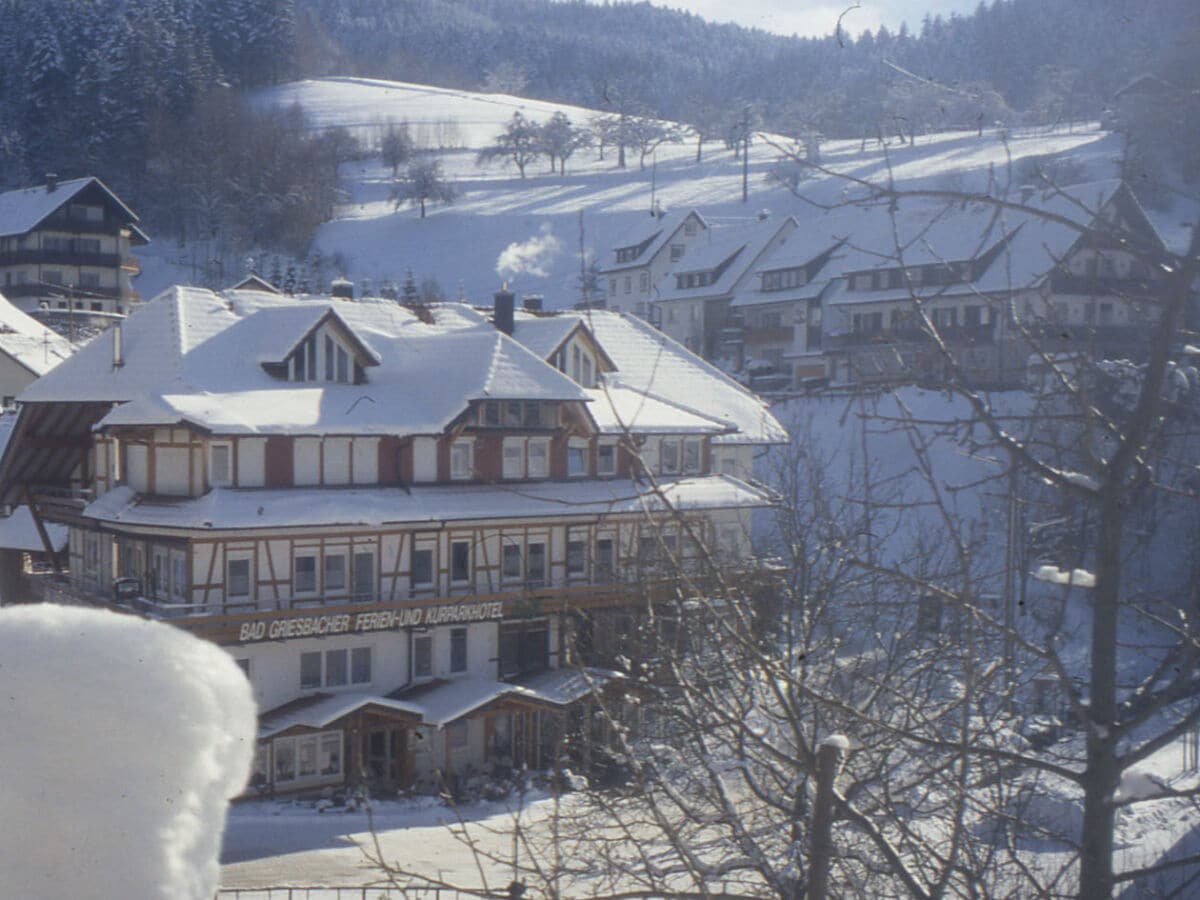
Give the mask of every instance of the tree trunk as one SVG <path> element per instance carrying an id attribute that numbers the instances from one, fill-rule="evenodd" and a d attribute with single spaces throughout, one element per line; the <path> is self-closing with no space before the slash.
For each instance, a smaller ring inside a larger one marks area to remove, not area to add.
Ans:
<path id="1" fill-rule="evenodd" d="M 420 214 L 420 218 L 423 219 L 426 217 L 426 206 L 424 198 L 419 199 Z"/>
<path id="2" fill-rule="evenodd" d="M 1112 862 L 1114 817 L 1113 796 L 1120 774 L 1117 761 L 1115 728 L 1117 707 L 1117 637 L 1119 610 L 1122 524 L 1121 496 L 1101 496 L 1096 547 L 1096 585 L 1093 591 L 1093 612 L 1089 719 L 1087 723 L 1087 762 L 1085 772 L 1080 868 L 1079 897 L 1083 900 L 1097 900 L 1111 896 L 1114 885 Z"/>
<path id="3" fill-rule="evenodd" d="M 702 160 L 702 136 L 698 135 L 697 140 L 696 154 L 695 161 L 698 165 Z"/>
<path id="4" fill-rule="evenodd" d="M 626 166 L 625 145 L 621 142 L 618 146 L 618 162 L 617 167 L 625 170 Z"/>

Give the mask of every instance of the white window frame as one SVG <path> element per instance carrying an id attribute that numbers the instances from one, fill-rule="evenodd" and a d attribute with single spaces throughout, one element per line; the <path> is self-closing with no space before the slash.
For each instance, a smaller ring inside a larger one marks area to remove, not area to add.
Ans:
<path id="1" fill-rule="evenodd" d="M 420 634 L 413 637 L 413 657 L 412 664 L 413 680 L 434 678 L 435 667 L 434 658 L 433 634 Z M 423 672 L 418 671 L 418 662 L 419 656 L 417 648 L 419 644 L 428 647 L 428 670 Z"/>
<path id="2" fill-rule="evenodd" d="M 233 472 L 233 447 L 231 442 L 222 441 L 209 443 L 209 484 L 214 487 L 224 487 L 233 486 L 234 481 Z M 224 452 L 225 460 L 225 469 L 223 476 L 219 473 L 217 463 L 218 451 Z"/>
<path id="3" fill-rule="evenodd" d="M 323 555 L 321 573 L 321 583 L 323 592 L 348 592 L 348 574 L 347 553 L 346 549 L 336 550 L 326 549 Z M 341 559 L 341 584 L 331 584 L 329 563 L 331 559 Z"/>
<path id="4" fill-rule="evenodd" d="M 601 476 L 614 476 L 617 472 L 618 447 L 616 441 L 601 441 L 598 446 L 596 470 L 596 475 Z M 605 468 L 603 458 L 604 456 L 603 451 L 608 448 L 611 448 L 611 468 Z"/>
<path id="5" fill-rule="evenodd" d="M 526 463 L 527 477 L 531 479 L 549 478 L 550 472 L 550 443 L 548 439 L 542 438 L 528 439 L 526 446 Z M 535 469 L 535 447 L 541 449 L 539 454 L 544 464 L 541 468 Z"/>
<path id="6" fill-rule="evenodd" d="M 681 466 L 681 452 L 680 441 L 676 438 L 663 438 L 660 442 L 659 449 L 658 472 L 665 475 L 679 474 Z"/>
<path id="7" fill-rule="evenodd" d="M 438 580 L 436 545 L 431 541 L 424 541 L 413 546 L 409 575 L 411 591 L 431 590 Z M 417 553 L 428 553 L 430 562 L 429 569 L 429 579 L 425 581 L 415 581 L 415 558 Z"/>
<path id="8" fill-rule="evenodd" d="M 470 439 L 459 439 L 452 442 L 449 457 L 451 480 L 471 480 L 474 475 L 474 441 Z M 465 455 L 465 468 L 464 464 L 464 453 Z"/>
<path id="9" fill-rule="evenodd" d="M 590 472 L 590 442 L 584 438 L 569 438 L 567 452 L 567 477 L 579 478 L 588 476 Z M 582 460 L 582 466 L 573 470 L 572 463 L 573 458 Z"/>
<path id="10" fill-rule="evenodd" d="M 525 475 L 525 440 L 520 438 L 505 438 L 503 442 L 502 455 L 502 478 L 507 479 L 523 479 Z"/>
<path id="11" fill-rule="evenodd" d="M 293 594 L 298 595 L 314 595 L 319 592 L 321 572 L 318 568 L 320 557 L 318 548 L 307 548 L 293 554 L 292 572 L 293 584 Z M 299 564 L 302 559 L 311 560 L 311 584 L 305 587 L 301 587 Z"/>
<path id="12" fill-rule="evenodd" d="M 253 560 L 249 554 L 243 551 L 226 555 L 224 593 L 226 600 L 242 600 L 249 601 L 254 597 L 254 571 Z M 246 593 L 232 593 L 231 566 L 236 563 L 246 563 Z"/>

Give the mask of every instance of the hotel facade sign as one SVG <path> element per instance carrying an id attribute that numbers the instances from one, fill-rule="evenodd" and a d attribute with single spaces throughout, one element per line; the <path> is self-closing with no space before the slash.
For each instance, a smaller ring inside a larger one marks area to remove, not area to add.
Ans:
<path id="1" fill-rule="evenodd" d="M 369 612 L 298 616 L 289 618 L 254 620 L 242 623 L 237 637 L 238 643 L 247 643 L 393 630 L 405 628 L 497 620 L 503 617 L 503 603 L 498 601 L 436 605 Z"/>

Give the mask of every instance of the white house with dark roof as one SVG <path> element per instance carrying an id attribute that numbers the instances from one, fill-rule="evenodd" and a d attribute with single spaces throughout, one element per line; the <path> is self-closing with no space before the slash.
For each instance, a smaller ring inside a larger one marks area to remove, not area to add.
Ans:
<path id="1" fill-rule="evenodd" d="M 132 248 L 149 242 L 136 215 L 100 179 L 90 177 L 61 181 L 50 175 L 45 185 L 0 193 L 0 290 L 20 309 L 29 312 L 124 314 L 140 299 L 130 280 L 140 272 L 140 265 L 132 255 Z"/>
<path id="2" fill-rule="evenodd" d="M 605 290 L 605 305 L 607 309 L 647 316 L 650 301 L 654 299 L 656 289 L 667 273 L 685 257 L 690 248 L 703 240 L 710 226 L 698 212 L 692 209 L 683 212 L 657 213 L 644 220 L 622 238 L 622 243 L 612 249 L 610 259 L 597 271 Z"/>
<path id="3" fill-rule="evenodd" d="M 416 311 L 386 300 L 297 299 L 261 292 L 174 288 L 141 307 L 108 339 L 95 340 L 23 392 L 15 430 L 0 462 L 0 482 L 7 496 L 30 493 L 35 517 L 70 529 L 66 568 L 73 598 L 167 620 L 224 646 L 246 670 L 262 712 L 254 784 L 266 792 L 308 791 L 365 780 L 378 789 L 431 788 L 497 765 L 550 765 L 567 728 L 585 728 L 597 692 L 621 688 L 614 665 L 639 604 L 677 586 L 662 567 L 698 565 L 700 542 L 735 561 L 748 553 L 748 515 L 772 499 L 741 477 L 754 448 L 788 439 L 763 402 L 643 322 L 605 310 L 551 317 L 512 310 L 512 295 L 499 294 L 496 320 L 465 304 L 435 304 Z"/>

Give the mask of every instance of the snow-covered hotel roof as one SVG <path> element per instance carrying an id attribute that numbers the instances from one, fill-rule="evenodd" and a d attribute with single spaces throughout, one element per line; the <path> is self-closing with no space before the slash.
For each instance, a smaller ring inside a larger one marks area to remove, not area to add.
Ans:
<path id="1" fill-rule="evenodd" d="M 641 321 L 610 312 L 571 313 L 538 317 L 519 313 L 513 338 L 495 328 L 484 312 L 460 303 L 433 305 L 417 311 L 383 299 L 290 298 L 263 292 L 173 287 L 128 316 L 117 338 L 100 337 L 29 387 L 19 398 L 26 403 L 113 403 L 96 427 L 188 425 L 221 434 L 426 435 L 443 433 L 474 400 L 505 399 L 583 402 L 601 430 L 711 434 L 721 441 L 770 444 L 787 438 L 763 401 Z M 352 352 L 357 376 L 340 381 L 287 379 L 288 358 L 321 327 L 333 328 Z M 585 329 L 609 368 L 596 390 L 583 387 L 548 361 L 565 340 Z"/>

